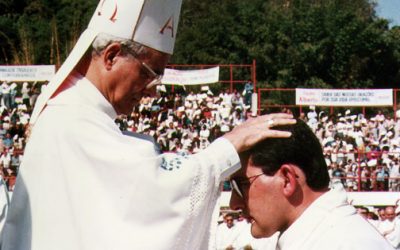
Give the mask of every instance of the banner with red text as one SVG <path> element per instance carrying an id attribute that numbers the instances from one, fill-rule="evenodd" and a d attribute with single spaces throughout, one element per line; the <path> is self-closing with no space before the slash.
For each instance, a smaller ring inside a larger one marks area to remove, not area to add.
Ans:
<path id="1" fill-rule="evenodd" d="M 186 85 L 193 85 L 206 84 L 215 83 L 219 81 L 219 67 L 213 67 L 213 68 L 197 70 L 183 70 L 165 69 L 164 74 L 162 80 L 162 84 Z"/>
<path id="2" fill-rule="evenodd" d="M 310 89 L 296 88 L 296 105 L 303 105 L 326 106 L 393 106 L 393 89 Z"/>

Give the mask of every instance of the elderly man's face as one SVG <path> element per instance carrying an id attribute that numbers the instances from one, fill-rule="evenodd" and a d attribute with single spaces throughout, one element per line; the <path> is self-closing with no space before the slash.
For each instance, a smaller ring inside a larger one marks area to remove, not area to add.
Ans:
<path id="1" fill-rule="evenodd" d="M 390 207 L 386 207 L 385 212 L 385 216 L 388 221 L 392 222 L 396 217 L 395 211 L 394 207 L 388 206 Z"/>
<path id="2" fill-rule="evenodd" d="M 145 57 L 134 57 L 129 55 L 121 58 L 114 68 L 112 83 L 107 91 L 112 93 L 107 96 L 109 100 L 118 114 L 130 114 L 134 106 L 140 102 L 141 98 L 147 95 L 151 96 L 155 96 L 155 86 L 149 89 L 145 87 L 155 78 L 144 65 L 143 67 L 143 63 L 153 71 L 158 74 L 163 74 L 165 68 L 170 57 L 170 55 L 151 49 L 148 49 L 148 52 Z"/>
<path id="3" fill-rule="evenodd" d="M 283 197 L 281 193 L 282 180 L 276 174 L 273 176 L 266 176 L 259 167 L 254 166 L 247 156 L 241 155 L 241 159 L 242 169 L 231 177 L 233 178 L 238 185 L 243 195 L 243 197 L 233 190 L 231 195 L 230 206 L 233 210 L 241 209 L 243 213 L 243 216 L 250 220 L 251 224 L 251 233 L 256 238 L 268 237 L 272 235 L 277 231 L 281 231 L 286 229 L 288 225 L 286 217 L 286 212 L 282 202 Z"/>

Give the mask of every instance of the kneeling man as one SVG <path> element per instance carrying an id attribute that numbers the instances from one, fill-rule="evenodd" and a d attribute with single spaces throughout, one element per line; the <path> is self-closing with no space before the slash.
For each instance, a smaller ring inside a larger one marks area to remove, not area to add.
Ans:
<path id="1" fill-rule="evenodd" d="M 270 139 L 262 141 L 249 150 L 241 154 L 242 169 L 230 177 L 233 190 L 230 203 L 231 209 L 241 209 L 246 216 L 252 220 L 251 232 L 255 238 L 269 237 L 279 230 L 280 234 L 276 248 L 282 250 L 310 250 L 351 249 L 374 250 L 393 249 L 388 243 L 365 219 L 358 215 L 354 207 L 348 204 L 346 193 L 343 188 L 329 189 L 329 177 L 327 168 L 319 141 L 308 126 L 299 119 L 295 125 L 283 126 L 276 126 L 275 129 L 292 132 L 292 137 L 283 139 Z"/>

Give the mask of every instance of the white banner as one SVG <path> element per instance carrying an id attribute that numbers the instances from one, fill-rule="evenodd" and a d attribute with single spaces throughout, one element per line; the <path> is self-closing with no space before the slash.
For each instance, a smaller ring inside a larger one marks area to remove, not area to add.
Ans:
<path id="1" fill-rule="evenodd" d="M 195 85 L 204 84 L 215 83 L 219 81 L 219 67 L 215 67 L 213 68 L 197 70 L 183 70 L 165 69 L 164 74 L 162 80 L 162 84 L 186 85 Z"/>
<path id="2" fill-rule="evenodd" d="M 304 105 L 327 106 L 393 106 L 393 89 L 306 89 L 296 88 L 296 105 Z"/>
<path id="3" fill-rule="evenodd" d="M 55 72 L 55 65 L 38 65 L 26 66 L 20 65 L 18 66 L 0 66 L 0 81 L 48 81 L 54 76 Z"/>

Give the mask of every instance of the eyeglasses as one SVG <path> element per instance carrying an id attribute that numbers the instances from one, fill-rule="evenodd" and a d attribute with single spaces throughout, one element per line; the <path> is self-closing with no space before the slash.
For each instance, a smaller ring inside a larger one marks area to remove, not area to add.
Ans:
<path id="1" fill-rule="evenodd" d="M 133 58 L 138 61 L 141 65 L 146 71 L 151 78 L 152 79 L 150 83 L 147 84 L 145 88 L 148 89 L 154 88 L 153 87 L 161 84 L 161 80 L 163 76 L 162 74 L 158 74 L 147 64 L 141 60 L 136 57 L 137 56 L 132 55 Z"/>
<path id="2" fill-rule="evenodd" d="M 262 173 L 257 175 L 256 175 L 246 178 L 239 180 L 231 179 L 230 182 L 232 189 L 242 198 L 244 197 L 242 188 L 241 187 L 241 186 L 246 185 L 250 186 L 259 176 L 264 175 L 264 173 Z"/>

